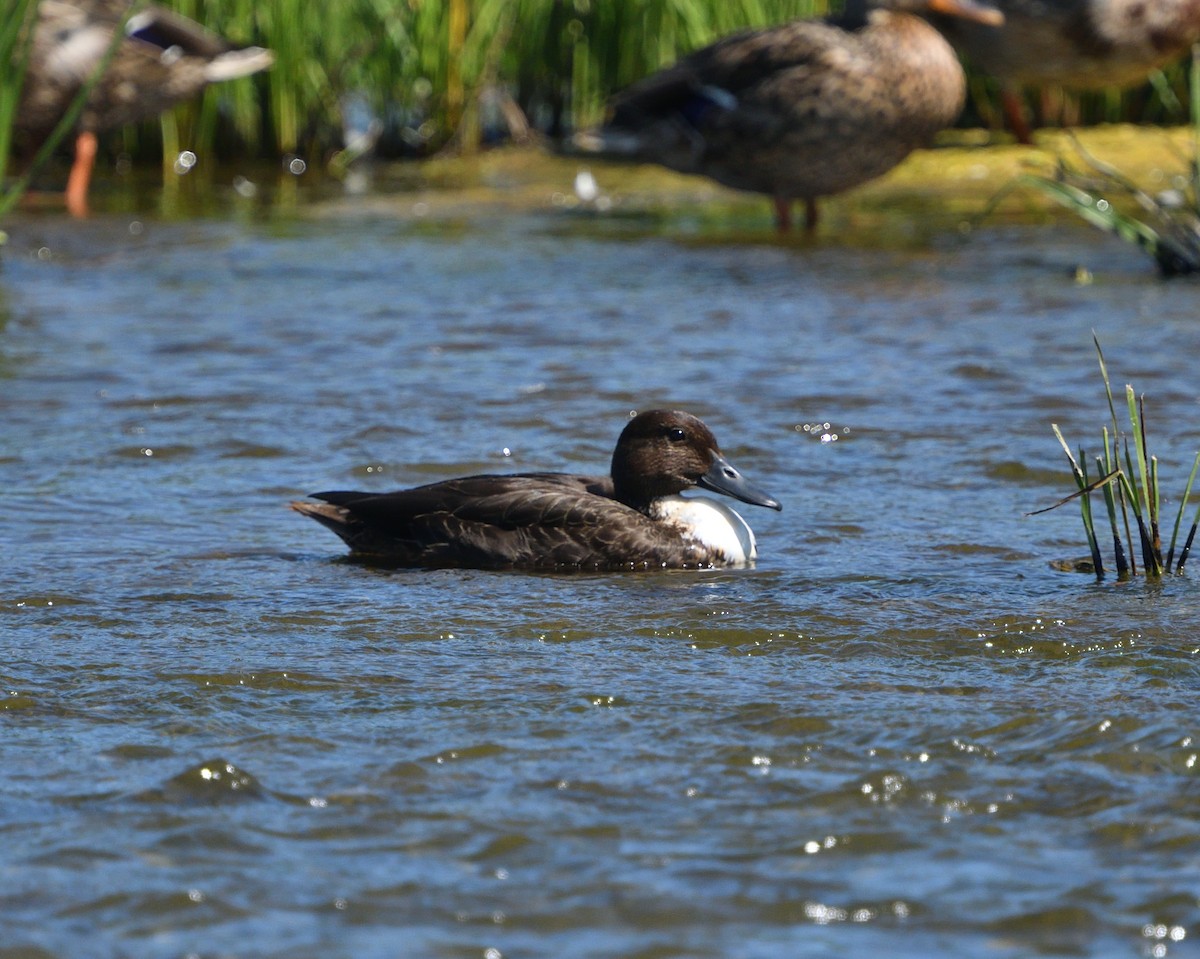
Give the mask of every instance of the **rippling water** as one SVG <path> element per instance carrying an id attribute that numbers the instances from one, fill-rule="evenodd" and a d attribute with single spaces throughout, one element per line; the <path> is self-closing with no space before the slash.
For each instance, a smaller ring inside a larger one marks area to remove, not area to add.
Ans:
<path id="1" fill-rule="evenodd" d="M 16 219 L 0 276 L 0 473 L 5 481 L 0 666 L 5 797 L 0 813 L 0 957 L 148 956 L 743 957 L 882 955 L 897 957 L 1158 956 L 1194 954 L 1200 911 L 1198 645 L 1200 609 L 1192 577 L 1118 585 L 1053 571 L 1048 561 L 1085 553 L 1077 509 L 1026 517 L 1071 489 L 1050 424 L 1094 449 L 1107 414 L 1090 338 L 1097 331 L 1116 380 L 1144 390 L 1167 493 L 1180 491 L 1197 441 L 1196 286 L 1157 281 L 1145 259 L 1076 228 L 996 227 L 965 238 L 949 231 L 906 250 L 677 240 L 623 223 L 556 212 L 424 216 L 353 204 L 282 222 L 147 222 L 131 235 L 127 217 Z M 701 414 L 748 477 L 784 502 L 783 513 L 744 508 L 759 537 L 761 561 L 753 571 L 573 576 L 380 570 L 346 561 L 337 539 L 283 506 L 314 488 L 394 488 L 470 471 L 603 469 L 628 411 L 661 404 Z M 1095 271 L 1091 286 L 1073 282 L 1078 263 Z"/>

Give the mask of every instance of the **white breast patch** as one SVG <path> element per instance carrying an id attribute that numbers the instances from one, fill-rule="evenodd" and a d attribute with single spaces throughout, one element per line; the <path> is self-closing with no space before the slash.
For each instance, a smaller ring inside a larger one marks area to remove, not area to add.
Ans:
<path id="1" fill-rule="evenodd" d="M 654 518 L 680 527 L 684 536 L 717 553 L 730 565 L 744 565 L 755 560 L 757 556 L 756 541 L 751 528 L 737 512 L 722 502 L 705 496 L 668 496 L 655 501 L 650 510 Z"/>

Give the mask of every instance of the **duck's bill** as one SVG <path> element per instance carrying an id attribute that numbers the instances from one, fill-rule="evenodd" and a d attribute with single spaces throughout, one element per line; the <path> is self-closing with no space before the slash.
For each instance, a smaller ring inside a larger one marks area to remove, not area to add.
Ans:
<path id="1" fill-rule="evenodd" d="M 928 8 L 931 12 L 949 15 L 996 27 L 1004 25 L 1004 16 L 999 10 L 975 0 L 928 0 Z"/>
<path id="2" fill-rule="evenodd" d="M 719 454 L 715 454 L 710 470 L 699 478 L 697 485 L 704 489 L 730 496 L 746 503 L 781 510 L 781 504 L 773 498 L 749 484 L 744 478 L 741 473 Z"/>

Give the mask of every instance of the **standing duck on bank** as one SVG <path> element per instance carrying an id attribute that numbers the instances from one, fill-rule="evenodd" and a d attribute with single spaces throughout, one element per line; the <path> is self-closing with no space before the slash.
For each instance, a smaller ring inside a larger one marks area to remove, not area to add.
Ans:
<path id="1" fill-rule="evenodd" d="M 86 216 L 88 188 L 97 150 L 96 133 L 153 118 L 178 103 L 198 95 L 209 84 L 246 76 L 268 68 L 275 58 L 269 50 L 257 47 L 237 49 L 191 20 L 155 6 L 144 6 L 125 21 L 124 33 L 103 75 L 92 88 L 77 126 L 74 161 L 66 192 L 68 210 L 75 216 Z M 41 0 L 24 84 L 16 115 L 15 132 L 25 142 L 36 145 L 48 136 L 68 110 L 77 94 L 100 66 L 131 5 L 129 0 Z"/>
<path id="2" fill-rule="evenodd" d="M 956 54 L 941 34 L 914 13 L 936 12 L 996 24 L 1001 15 L 970 0 L 848 0 L 844 14 L 818 20 L 804 20 L 729 36 L 636 83 L 612 100 L 609 120 L 597 130 L 578 133 L 571 142 L 576 150 L 629 161 L 653 162 L 681 172 L 704 175 L 733 188 L 766 194 L 774 200 L 777 225 L 782 232 L 790 228 L 792 202 L 805 201 L 807 229 L 816 228 L 817 198 L 839 193 L 883 174 L 956 120 L 965 101 L 965 78 Z"/>
<path id="3" fill-rule="evenodd" d="M 1144 82 L 1149 73 L 1181 57 L 1200 37 L 1200 0 L 990 0 L 1005 16 L 1002 26 L 987 26 L 946 18 L 936 24 L 973 65 L 1001 80 L 1004 110 L 1011 128 L 1022 143 L 1032 142 L 1018 90 L 1023 87 L 1059 86 L 1075 90 L 1125 87 Z"/>
<path id="4" fill-rule="evenodd" d="M 391 493 L 324 492 L 311 495 L 322 503 L 296 501 L 290 507 L 332 529 L 356 554 L 375 555 L 401 566 L 552 569 L 640 569 L 748 566 L 758 555 L 751 527 L 729 505 L 705 496 L 680 497 L 682 491 L 698 487 L 768 508 L 781 509 L 779 502 L 751 486 L 721 453 L 712 432 L 696 417 L 681 411 L 654 410 L 634 416 L 619 435 L 608 477 L 550 473 L 470 476 Z"/>

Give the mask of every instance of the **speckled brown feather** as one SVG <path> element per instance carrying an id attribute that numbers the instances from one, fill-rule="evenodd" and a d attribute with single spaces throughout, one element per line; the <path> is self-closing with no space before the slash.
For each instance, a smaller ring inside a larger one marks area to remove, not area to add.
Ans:
<path id="1" fill-rule="evenodd" d="M 958 60 L 945 40 L 923 20 L 906 13 L 875 10 L 861 18 L 796 21 L 782 26 L 730 36 L 681 60 L 678 64 L 630 87 L 614 100 L 611 118 L 596 139 L 624 135 L 625 155 L 712 178 L 728 186 L 763 193 L 782 199 L 809 199 L 839 192 L 882 174 L 955 120 L 965 98 L 965 81 Z"/>
<path id="2" fill-rule="evenodd" d="M 253 48 L 237 52 L 229 43 L 186 18 L 154 6 L 144 6 L 137 14 L 142 33 L 154 42 L 128 37 L 121 41 L 104 76 L 94 86 L 79 121 L 78 129 L 97 132 L 152 118 L 184 100 L 194 97 L 213 81 L 213 64 L 220 61 L 224 80 L 267 68 L 273 59 L 269 51 Z M 45 137 L 65 113 L 77 93 L 102 60 L 106 47 L 130 4 L 121 0 L 41 0 L 29 65 L 16 118 L 15 128 L 32 144 Z M 173 48 L 168 56 L 162 54 L 167 47 Z"/>
<path id="3" fill-rule="evenodd" d="M 937 24 L 977 67 L 1012 85 L 1060 85 L 1073 88 L 1121 87 L 1144 81 L 1148 73 L 1182 56 L 1200 37 L 1200 0 L 989 0 L 1005 15 L 1005 25 L 991 28 L 956 20 L 936 20 Z"/>
<path id="4" fill-rule="evenodd" d="M 610 497 L 612 485 L 606 478 L 582 478 L 561 474 L 515 474 L 463 478 L 398 492 L 375 495 L 333 492 L 314 494 L 323 504 L 292 502 L 292 508 L 325 524 L 358 553 L 386 556 L 402 565 L 484 567 L 561 568 L 572 567 L 598 569 L 709 566 L 714 562 L 697 545 L 664 538 L 660 523 Z M 608 497 L 588 490 L 608 491 Z"/>

